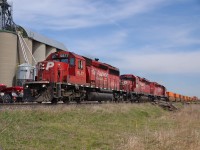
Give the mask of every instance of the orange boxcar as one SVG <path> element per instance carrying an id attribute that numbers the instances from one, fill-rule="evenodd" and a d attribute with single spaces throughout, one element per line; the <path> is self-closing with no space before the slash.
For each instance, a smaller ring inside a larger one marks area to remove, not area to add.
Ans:
<path id="1" fill-rule="evenodd" d="M 188 102 L 189 101 L 189 97 L 187 95 L 186 97 L 186 101 Z"/>
<path id="2" fill-rule="evenodd" d="M 185 101 L 183 99 L 183 95 L 179 95 L 180 99 L 180 101 Z"/>
<path id="3" fill-rule="evenodd" d="M 174 96 L 176 101 L 180 101 L 181 99 L 180 98 L 180 94 L 174 93 Z"/>
<path id="4" fill-rule="evenodd" d="M 166 92 L 167 96 L 170 102 L 171 101 L 176 101 L 174 94 L 176 93 L 170 92 Z"/>
<path id="5" fill-rule="evenodd" d="M 183 96 L 183 101 L 186 101 L 186 96 Z"/>

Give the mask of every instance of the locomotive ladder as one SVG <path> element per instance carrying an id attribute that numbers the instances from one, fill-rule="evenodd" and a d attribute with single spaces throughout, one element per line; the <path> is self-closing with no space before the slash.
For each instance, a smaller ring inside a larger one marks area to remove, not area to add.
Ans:
<path id="1" fill-rule="evenodd" d="M 18 31 L 18 36 L 20 43 L 20 47 L 21 45 L 23 55 L 25 62 L 29 64 L 29 62 L 25 49 L 23 42 L 20 36 L 20 33 Z"/>

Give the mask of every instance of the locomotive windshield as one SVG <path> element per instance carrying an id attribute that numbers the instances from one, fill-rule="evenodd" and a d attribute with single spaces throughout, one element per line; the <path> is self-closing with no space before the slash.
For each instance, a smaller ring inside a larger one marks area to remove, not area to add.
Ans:
<path id="1" fill-rule="evenodd" d="M 134 78 L 126 76 L 124 76 L 120 79 L 131 81 L 134 81 Z"/>
<path id="2" fill-rule="evenodd" d="M 62 59 L 64 58 L 60 59 L 61 62 L 68 63 L 68 58 Z"/>
<path id="3" fill-rule="evenodd" d="M 63 54 L 57 55 L 59 54 L 55 54 L 53 55 L 52 56 L 52 60 L 59 62 L 69 63 L 68 54 Z"/>

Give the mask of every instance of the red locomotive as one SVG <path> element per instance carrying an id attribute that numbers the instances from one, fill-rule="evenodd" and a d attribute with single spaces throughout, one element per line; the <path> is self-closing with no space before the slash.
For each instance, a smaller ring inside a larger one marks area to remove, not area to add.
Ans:
<path id="1" fill-rule="evenodd" d="M 120 76 L 120 72 L 119 69 L 108 64 L 100 62 L 96 58 L 95 60 L 82 56 L 76 54 L 72 52 L 60 51 L 50 54 L 45 61 L 39 62 L 37 66 L 37 72 L 36 81 L 30 82 L 26 82 L 24 85 L 24 100 L 27 101 L 44 102 L 48 102 L 57 103 L 58 101 L 62 101 L 65 103 L 72 101 L 80 102 L 84 100 L 91 101 L 124 101 L 139 102 L 143 100 L 145 101 L 162 100 L 169 100 L 170 98 L 167 94 L 166 87 L 155 82 L 150 82 L 149 80 L 130 74 L 125 74 Z"/>
<path id="2" fill-rule="evenodd" d="M 156 96 L 158 98 L 156 99 L 161 99 L 166 97 L 166 93 L 167 91 L 165 87 L 165 86 L 159 84 L 155 82 L 151 82 L 150 86 L 151 88 L 151 93 L 150 91 L 151 94 Z"/>
<path id="3" fill-rule="evenodd" d="M 147 79 L 132 75 L 133 74 L 125 74 L 120 76 L 122 85 L 121 84 L 121 89 L 126 92 L 128 98 L 132 101 L 139 101 L 143 100 L 150 101 L 156 99 L 166 99 L 165 95 L 165 91 L 166 91 L 165 87 L 154 82 L 151 82 L 148 80 Z"/>
<path id="4" fill-rule="evenodd" d="M 99 62 L 96 58 L 96 60 L 88 59 L 90 58 L 80 56 L 72 52 L 61 51 L 54 53 L 50 54 L 45 61 L 39 62 L 37 67 L 38 69 L 38 76 L 36 77 L 36 81 L 32 82 L 27 82 L 24 87 L 25 88 L 24 95 L 24 99 L 29 101 L 29 100 L 38 102 L 49 101 L 55 103 L 60 100 L 66 103 L 73 100 L 79 102 L 83 100 L 99 100 L 97 101 L 117 99 L 119 96 L 120 90 L 120 86 L 119 69 L 104 63 Z"/>

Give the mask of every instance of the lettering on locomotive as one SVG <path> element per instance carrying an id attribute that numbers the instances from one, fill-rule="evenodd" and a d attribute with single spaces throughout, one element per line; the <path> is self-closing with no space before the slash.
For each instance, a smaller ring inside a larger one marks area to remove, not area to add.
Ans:
<path id="1" fill-rule="evenodd" d="M 46 64 L 46 68 L 44 63 L 39 63 L 38 66 L 39 71 L 40 70 L 44 70 L 44 69 L 48 71 L 50 68 L 54 67 L 54 62 L 49 62 Z"/>

